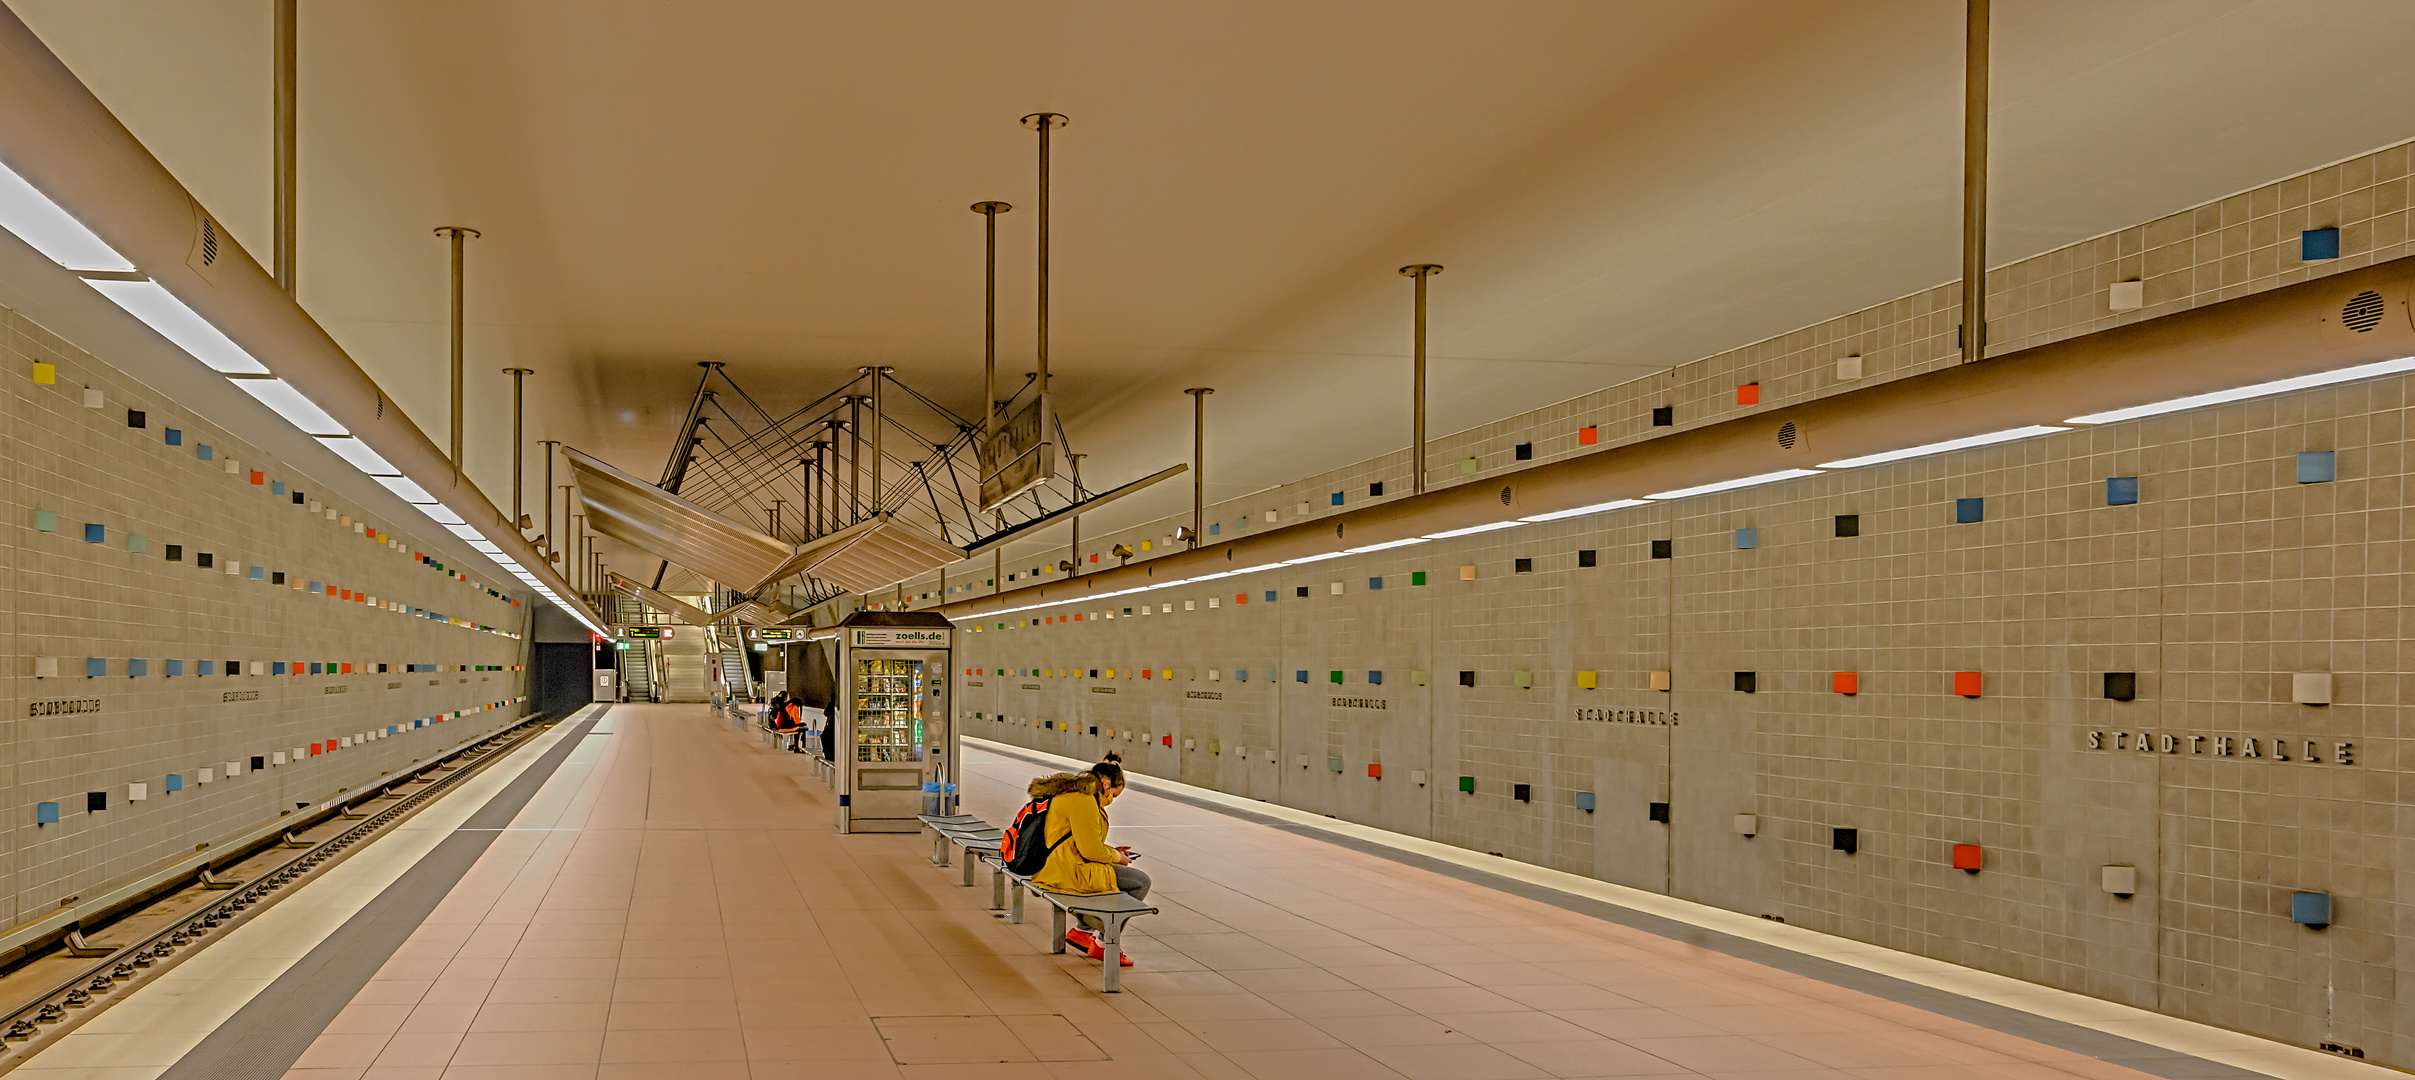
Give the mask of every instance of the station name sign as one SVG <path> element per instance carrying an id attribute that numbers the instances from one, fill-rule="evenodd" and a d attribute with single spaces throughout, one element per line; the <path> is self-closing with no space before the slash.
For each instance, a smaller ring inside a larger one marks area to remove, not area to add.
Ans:
<path id="1" fill-rule="evenodd" d="M 633 639 L 660 639 L 671 638 L 675 636 L 673 628 L 654 626 L 634 626 L 623 629 L 622 637 Z"/>
<path id="2" fill-rule="evenodd" d="M 850 644 L 855 647 L 896 647 L 936 649 L 949 647 L 952 631 L 946 629 L 924 628 L 856 628 L 851 631 Z"/>
<path id="3" fill-rule="evenodd" d="M 37 701 L 28 703 L 28 718 L 91 713 L 99 713 L 102 709 L 101 699 L 71 699 L 69 700 Z"/>
<path id="4" fill-rule="evenodd" d="M 795 632 L 794 628 L 760 628 L 754 631 L 755 639 L 763 641 L 785 641 L 794 639 Z"/>
<path id="5" fill-rule="evenodd" d="M 2344 741 L 2328 742 L 2299 738 L 2089 730 L 2086 734 L 2088 750 L 2118 751 L 2328 764 L 2355 765 L 2356 743 Z"/>

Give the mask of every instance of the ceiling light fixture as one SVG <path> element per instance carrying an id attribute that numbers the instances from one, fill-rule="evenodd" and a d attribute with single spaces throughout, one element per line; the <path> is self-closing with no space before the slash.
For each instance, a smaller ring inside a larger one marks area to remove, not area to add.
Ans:
<path id="1" fill-rule="evenodd" d="M 317 437 L 349 437 L 349 430 L 284 380 L 273 378 L 243 378 L 229 380 L 305 433 Z"/>
<path id="2" fill-rule="evenodd" d="M 209 368 L 227 375 L 271 375 L 268 368 L 156 282 L 147 280 L 86 279 L 85 283 Z"/>
<path id="3" fill-rule="evenodd" d="M 1820 474 L 1818 469 L 1790 469 L 1786 470 L 1646 495 L 1645 499 L 1663 501 L 1738 489 Z"/>
<path id="4" fill-rule="evenodd" d="M 1514 527 L 1526 523 L 1516 519 L 1512 519 L 1424 535 L 1421 539 L 1428 540 L 1437 540 L 1453 538 Z"/>
<path id="5" fill-rule="evenodd" d="M 128 273 L 136 270 L 132 263 L 12 170 L 0 164 L 0 225 L 66 269 L 79 272 Z"/>
<path id="6" fill-rule="evenodd" d="M 1843 469 L 1879 464 L 1940 453 L 2004 443 L 2070 429 L 2055 425 L 2031 425 L 2022 427 L 1823 463 L 1820 468 Z"/>
<path id="7" fill-rule="evenodd" d="M 2261 383 L 2225 390 L 2069 418 L 2065 423 L 2093 425 L 2134 419 L 2392 374 L 2415 371 L 2415 357 L 2406 357 Z"/>
<path id="8" fill-rule="evenodd" d="M 1608 502 L 1526 517 L 1519 520 L 1526 523 L 1542 523 L 1649 504 L 1649 500 L 1641 499 L 1621 499 Z"/>

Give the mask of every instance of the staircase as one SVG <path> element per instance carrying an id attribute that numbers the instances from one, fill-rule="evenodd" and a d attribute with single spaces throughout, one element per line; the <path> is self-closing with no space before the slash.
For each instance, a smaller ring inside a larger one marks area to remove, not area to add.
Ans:
<path id="1" fill-rule="evenodd" d="M 755 694 L 750 671 L 743 651 L 736 649 L 723 649 L 719 655 L 723 685 L 731 700 L 746 701 L 754 700 Z"/>
<path id="2" fill-rule="evenodd" d="M 656 689 L 655 700 L 666 702 L 709 702 L 712 688 L 709 665 L 719 661 L 706 647 L 705 635 L 702 628 L 678 627 L 676 637 L 654 643 L 661 661 L 662 685 Z"/>
<path id="3" fill-rule="evenodd" d="M 650 641 L 639 639 L 627 642 L 627 649 L 618 650 L 623 683 L 629 702 L 650 702 L 654 700 L 653 661 Z"/>

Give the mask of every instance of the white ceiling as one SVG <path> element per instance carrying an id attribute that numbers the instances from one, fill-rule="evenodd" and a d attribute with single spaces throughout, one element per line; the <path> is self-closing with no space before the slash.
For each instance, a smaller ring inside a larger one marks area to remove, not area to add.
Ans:
<path id="1" fill-rule="evenodd" d="M 1032 336 L 1034 137 L 1015 120 L 1038 109 L 1072 117 L 1056 142 L 1052 367 L 1069 428 L 1094 485 L 1119 483 L 1188 456 L 1188 385 L 1211 384 L 1210 499 L 1236 495 L 1406 445 L 1409 261 L 1446 264 L 1433 290 L 1434 431 L 1461 429 L 1952 279 L 1957 261 L 1961 5 L 1947 0 L 1805 4 L 1795 0 L 1416 2 L 1227 0 L 1219 4 L 654 2 L 650 0 L 302 0 L 301 300 L 440 444 L 445 438 L 445 223 L 483 229 L 470 254 L 471 474 L 500 504 L 509 500 L 507 365 L 533 366 L 530 438 L 562 438 L 644 476 L 658 471 L 703 359 L 721 360 L 756 395 L 796 405 L 874 360 L 967 413 L 978 408 L 981 328 L 981 198 L 1017 204 L 1001 221 L 1002 368 L 1025 370 Z M 1993 255 L 2002 263 L 2413 135 L 2415 6 L 2394 0 L 2000 0 L 1996 7 Z M 269 241 L 270 0 L 6 0 L 256 255 Z M 1169 489 L 1102 513 L 1092 529 L 1172 510 L 1189 492 Z"/>

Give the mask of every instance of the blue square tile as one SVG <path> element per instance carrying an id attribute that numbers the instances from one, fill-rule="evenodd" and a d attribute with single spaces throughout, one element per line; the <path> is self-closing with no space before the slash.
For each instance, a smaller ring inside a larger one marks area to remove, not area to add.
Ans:
<path id="1" fill-rule="evenodd" d="M 1270 603 L 1275 602 L 1277 597 L 1276 591 L 1272 590 L 1267 590 L 1264 594 L 1264 601 Z"/>
<path id="2" fill-rule="evenodd" d="M 271 661 L 271 675 L 282 675 L 287 673 L 288 662 L 284 661 Z"/>
<path id="3" fill-rule="evenodd" d="M 179 659 L 169 659 L 164 662 L 165 666 L 165 675 L 169 677 L 181 677 L 184 673 L 183 668 L 184 662 Z"/>
<path id="4" fill-rule="evenodd" d="M 213 447 L 207 444 L 201 444 L 196 446 L 196 455 L 199 460 L 207 461 L 214 460 L 214 451 Z"/>
<path id="5" fill-rule="evenodd" d="M 103 677 L 107 675 L 108 662 L 106 658 L 85 658 L 85 673 L 87 677 Z"/>
<path id="6" fill-rule="evenodd" d="M 1955 509 L 1957 523 L 1977 523 L 1984 521 L 1984 498 L 1957 498 Z"/>
<path id="7" fill-rule="evenodd" d="M 183 778 L 181 774 L 167 774 L 164 779 L 163 788 L 164 792 L 176 792 L 184 789 Z"/>
<path id="8" fill-rule="evenodd" d="M 1597 807 L 1597 800 L 1594 792 L 1579 792 L 1575 794 L 1576 807 L 1582 811 L 1593 812 Z"/>
<path id="9" fill-rule="evenodd" d="M 2300 484 L 2333 482 L 2336 477 L 2336 454 L 2331 451 L 2299 452 L 2296 456 L 2296 481 Z"/>
<path id="10" fill-rule="evenodd" d="M 127 660 L 127 676 L 132 677 L 146 677 L 148 673 L 148 659 L 135 658 Z"/>
<path id="11" fill-rule="evenodd" d="M 1220 534 L 1220 523 L 1210 523 L 1207 527 L 1207 535 L 1214 536 Z"/>
<path id="12" fill-rule="evenodd" d="M 1368 578 L 1368 588 L 1371 590 L 1382 590 L 1384 579 L 1378 576 Z"/>
<path id="13" fill-rule="evenodd" d="M 2292 893 L 2292 918 L 2295 923 L 2319 928 L 2327 926 L 2332 922 L 2331 895 L 2327 893 L 2301 893 Z"/>
<path id="14" fill-rule="evenodd" d="M 98 544 L 106 542 L 106 529 L 103 524 L 95 523 L 86 523 L 83 527 L 83 535 L 85 542 Z"/>
<path id="15" fill-rule="evenodd" d="M 1235 676 L 1237 682 L 1247 682 L 1249 673 L 1247 669 L 1236 669 Z"/>
<path id="16" fill-rule="evenodd" d="M 215 661 L 204 659 L 197 661 L 197 674 L 200 676 L 211 676 L 214 672 L 214 667 Z"/>
<path id="17" fill-rule="evenodd" d="M 1379 670 L 1372 670 L 1368 672 L 1368 680 L 1371 685 L 1382 685 L 1384 680 L 1384 673 Z"/>
<path id="18" fill-rule="evenodd" d="M 165 445 L 174 446 L 182 446 L 183 436 L 181 429 L 168 428 L 165 431 Z"/>
<path id="19" fill-rule="evenodd" d="M 1308 683 L 1308 672 L 1305 670 L 1295 670 L 1295 682 L 1303 684 Z"/>
<path id="20" fill-rule="evenodd" d="M 2106 505 L 2131 505 L 2139 502 L 2139 481 L 2137 477 L 2109 477 L 2106 481 Z"/>
<path id="21" fill-rule="evenodd" d="M 37 824 L 57 824 L 60 820 L 59 805 L 54 802 L 43 802 L 37 804 Z"/>
<path id="22" fill-rule="evenodd" d="M 2340 239 L 2338 227 L 2304 230 L 2301 236 L 2301 261 L 2315 261 L 2334 260 L 2340 257 Z"/>
<path id="23" fill-rule="evenodd" d="M 1345 496 L 1343 492 L 1332 492 L 1330 498 L 1330 504 L 1334 506 L 1341 506 L 1345 504 Z"/>
<path id="24" fill-rule="evenodd" d="M 1734 530 L 1734 548 L 1740 550 L 1758 548 L 1758 528 L 1741 528 Z"/>
<path id="25" fill-rule="evenodd" d="M 277 495 L 282 495 L 286 494 L 286 485 L 282 482 L 272 482 L 270 485 L 272 494 Z"/>
<path id="26" fill-rule="evenodd" d="M 256 566 L 249 567 L 249 575 L 250 580 L 257 581 L 265 580 L 265 576 L 266 572 L 264 567 Z"/>

